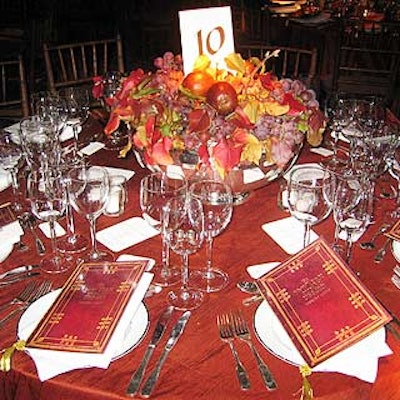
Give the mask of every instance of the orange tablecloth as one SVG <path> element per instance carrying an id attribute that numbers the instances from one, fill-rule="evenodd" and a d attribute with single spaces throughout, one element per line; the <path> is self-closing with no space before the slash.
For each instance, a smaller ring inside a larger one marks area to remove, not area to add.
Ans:
<path id="1" fill-rule="evenodd" d="M 257 303 L 245 308 L 241 301 L 247 296 L 236 289 L 236 282 L 248 278 L 246 266 L 271 261 L 282 261 L 289 256 L 260 228 L 263 223 L 288 216 L 277 207 L 276 198 L 279 183 L 275 182 L 254 192 L 247 202 L 235 208 L 232 220 L 226 231 L 215 239 L 215 264 L 227 271 L 230 276 L 230 284 L 222 292 L 208 295 L 203 305 L 194 312 L 181 339 L 171 353 L 162 371 L 161 376 L 152 396 L 159 399 L 260 399 L 265 398 L 286 400 L 299 397 L 302 381 L 298 368 L 287 363 L 270 354 L 253 334 L 255 345 L 272 370 L 278 384 L 278 390 L 269 393 L 264 387 L 254 359 L 247 346 L 241 342 L 237 342 L 237 348 L 251 378 L 252 388 L 246 392 L 240 390 L 236 377 L 232 357 L 228 346 L 219 339 L 215 321 L 218 313 L 241 308 L 253 328 L 253 318 Z M 95 369 L 76 370 L 43 382 L 39 381 L 33 361 L 24 353 L 16 353 L 13 360 L 13 369 L 7 373 L 0 372 L 0 398 L 6 400 L 41 399 L 45 400 L 64 399 L 94 400 L 123 399 L 130 377 L 142 358 L 150 337 L 148 333 L 142 342 L 132 352 L 113 362 L 107 370 Z M 380 359 L 378 376 L 375 383 L 371 384 L 337 373 L 314 373 L 309 377 L 316 398 L 320 400 L 400 399 L 400 343 L 388 332 L 387 341 L 395 354 Z M 373 252 L 362 250 L 356 244 L 351 265 L 361 273 L 360 277 L 374 294 L 394 313 L 400 317 L 399 292 L 389 280 L 395 261 L 390 251 L 382 264 L 373 264 Z M 118 219 L 102 216 L 98 220 L 98 230 L 128 218 L 141 215 L 139 204 L 139 180 L 147 172 L 139 167 L 131 154 L 127 159 L 118 159 L 115 152 L 102 150 L 91 157 L 92 164 L 108 165 L 134 169 L 137 174 L 128 182 L 129 202 L 125 214 Z M 27 233 L 23 238 L 32 250 L 26 253 L 13 252 L 7 260 L 0 265 L 0 272 L 25 263 L 38 263 L 40 259 L 35 252 L 31 234 Z M 155 237 L 129 248 L 121 253 L 147 256 L 160 259 L 160 237 Z M 156 318 L 166 303 L 167 290 L 163 289 L 160 294 L 145 300 L 150 316 L 149 332 L 153 331 Z M 17 319 L 0 331 L 0 349 L 15 342 Z M 313 229 L 331 241 L 333 236 L 333 223 L 331 216 Z M 21 290 L 25 283 L 21 283 L 0 290 L 0 303 L 10 299 Z M 203 266 L 205 260 L 204 249 L 189 258 L 192 266 Z M 378 220 L 384 209 L 393 206 L 391 200 L 381 200 L 376 203 Z M 78 231 L 89 235 L 88 222 L 76 216 Z M 312 154 L 305 148 L 298 162 L 318 160 L 319 156 Z M 46 276 L 54 281 L 54 287 L 60 286 L 68 276 L 67 272 L 61 276 Z M 0 193 L 0 203 L 11 199 L 11 189 Z M 377 228 L 376 224 L 364 234 L 367 239 Z M 152 358 L 148 371 L 154 366 L 157 357 Z M 381 236 L 376 242 L 380 246 L 384 240 Z M 46 245 L 50 247 L 50 241 L 43 236 Z M 161 348 L 156 350 L 155 357 L 160 354 Z M 180 260 L 173 254 L 173 260 Z"/>

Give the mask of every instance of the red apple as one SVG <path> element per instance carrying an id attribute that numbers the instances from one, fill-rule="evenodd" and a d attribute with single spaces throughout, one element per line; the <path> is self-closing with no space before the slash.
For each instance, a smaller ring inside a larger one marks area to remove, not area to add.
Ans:
<path id="1" fill-rule="evenodd" d="M 194 71 L 188 74 L 184 79 L 182 83 L 182 86 L 196 96 L 205 96 L 209 89 L 214 83 L 214 79 L 211 75 L 204 71 L 198 70 L 199 71 Z"/>
<path id="2" fill-rule="evenodd" d="M 208 103 L 213 107 L 214 107 L 219 114 L 226 115 L 232 113 L 235 109 L 238 103 L 237 94 L 233 86 L 227 82 L 217 82 L 212 85 L 208 91 L 206 97 Z"/>

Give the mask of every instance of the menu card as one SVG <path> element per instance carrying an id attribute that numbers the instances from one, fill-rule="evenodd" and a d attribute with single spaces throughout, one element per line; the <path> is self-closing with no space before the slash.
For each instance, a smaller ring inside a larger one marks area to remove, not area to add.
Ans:
<path id="1" fill-rule="evenodd" d="M 398 221 L 397 221 L 385 235 L 390 238 L 395 240 L 400 241 L 400 220 Z"/>
<path id="2" fill-rule="evenodd" d="M 144 260 L 117 262 L 82 263 L 74 272 L 64 286 L 61 293 L 27 341 L 27 347 L 32 347 L 65 351 L 93 353 L 102 353 L 107 345 L 126 305 L 150 261 Z"/>
<path id="3" fill-rule="evenodd" d="M 360 340 L 390 321 L 391 317 L 344 262 L 323 239 L 319 239 L 257 280 L 258 285 L 265 299 L 271 306 L 296 347 L 310 367 L 314 366 Z"/>

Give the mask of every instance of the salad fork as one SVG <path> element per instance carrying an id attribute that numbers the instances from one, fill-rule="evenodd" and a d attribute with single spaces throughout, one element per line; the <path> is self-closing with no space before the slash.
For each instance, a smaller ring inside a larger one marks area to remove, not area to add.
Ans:
<path id="1" fill-rule="evenodd" d="M 262 359 L 257 350 L 254 346 L 251 337 L 250 331 L 247 323 L 242 313 L 239 310 L 239 312 L 231 314 L 231 319 L 234 330 L 236 337 L 243 341 L 247 343 L 251 350 L 257 362 L 258 368 L 266 386 L 270 390 L 274 390 L 277 386 L 276 382 L 269 368 Z"/>
<path id="2" fill-rule="evenodd" d="M 2 328 L 6 322 L 7 322 L 11 319 L 18 314 L 18 312 L 22 311 L 28 308 L 30 304 L 31 304 L 42 296 L 46 294 L 51 291 L 52 283 L 49 281 L 44 281 L 37 289 L 33 291 L 27 300 L 14 310 L 6 316 L 0 320 L 0 328 Z"/>
<path id="3" fill-rule="evenodd" d="M 237 352 L 234 346 L 233 342 L 234 338 L 234 334 L 233 329 L 230 323 L 228 315 L 223 314 L 217 317 L 217 324 L 221 340 L 229 344 L 233 356 L 235 361 L 236 367 L 236 373 L 242 390 L 246 390 L 250 388 L 250 383 L 248 375 L 245 369 L 240 360 Z"/>

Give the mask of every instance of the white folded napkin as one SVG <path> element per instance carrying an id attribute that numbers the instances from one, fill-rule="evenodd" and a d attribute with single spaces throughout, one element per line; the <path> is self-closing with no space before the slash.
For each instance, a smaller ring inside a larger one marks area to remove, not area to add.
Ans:
<path id="1" fill-rule="evenodd" d="M 372 383 L 374 382 L 377 376 L 379 358 L 392 354 L 392 351 L 386 343 L 386 335 L 385 328 L 382 327 L 363 339 L 338 353 L 311 369 L 315 372 L 339 372 Z M 291 340 L 285 329 L 267 302 L 264 301 L 260 306 L 268 313 L 273 313 L 273 329 L 271 329 L 271 323 L 267 324 L 257 324 L 256 328 L 260 338 L 264 337 L 263 329 L 269 330 L 268 336 L 272 330 L 279 339 L 279 343 L 284 343 L 282 347 L 286 354 L 276 354 L 282 357 L 299 365 L 307 364 Z M 248 273 L 253 279 L 257 279 L 277 266 L 280 262 L 271 262 L 267 263 L 249 266 L 247 268 Z M 269 343 L 264 344 L 269 348 Z"/>
<path id="2" fill-rule="evenodd" d="M 243 170 L 243 180 L 244 184 L 248 184 L 263 179 L 265 176 L 264 172 L 259 168 L 257 166 L 256 168 L 246 169 Z"/>
<path id="3" fill-rule="evenodd" d="M 105 144 L 100 142 L 92 142 L 85 147 L 79 150 L 81 154 L 89 156 L 95 153 L 101 149 L 105 147 Z"/>
<path id="4" fill-rule="evenodd" d="M 50 222 L 44 222 L 40 224 L 39 223 L 39 227 L 44 234 L 47 238 L 51 238 Z M 60 237 L 66 234 L 66 232 L 64 228 L 56 221 L 55 224 L 55 231 L 56 237 Z"/>
<path id="5" fill-rule="evenodd" d="M 262 225 L 262 229 L 287 253 L 293 255 L 303 249 L 303 240 L 305 227 L 304 224 L 293 217 L 288 217 L 286 218 L 267 223 Z M 315 232 L 311 230 L 310 235 L 310 244 L 319 237 Z"/>
<path id="6" fill-rule="evenodd" d="M 117 259 L 117 261 L 130 261 L 145 260 L 149 261 L 148 265 L 146 269 L 146 272 L 150 272 L 155 264 L 155 260 L 151 258 L 147 257 L 139 256 L 128 254 L 121 254 Z"/>
<path id="7" fill-rule="evenodd" d="M 11 174 L 8 172 L 0 168 L 0 191 L 2 191 L 8 188 L 11 184 Z"/>
<path id="8" fill-rule="evenodd" d="M 133 217 L 97 232 L 96 237 L 98 241 L 114 252 L 118 252 L 123 250 L 159 234 L 159 231 L 154 228 L 141 217 Z"/>
<path id="9" fill-rule="evenodd" d="M 109 365 L 125 335 L 132 319 L 133 319 L 138 308 L 144 297 L 153 277 L 153 274 L 145 272 L 128 302 L 120 319 L 103 354 L 80 353 L 64 351 L 60 351 L 31 348 L 24 349 L 32 358 L 36 366 L 39 379 L 43 381 L 50 379 L 60 374 L 76 369 L 96 367 L 106 369 Z M 27 340 L 39 322 L 41 318 L 53 304 L 49 303 L 47 309 L 43 310 L 40 317 L 32 315 L 32 321 L 24 321 L 23 327 L 21 322 L 18 327 L 18 336 L 20 340 Z"/>
<path id="10" fill-rule="evenodd" d="M 24 233 L 19 221 L 14 221 L 10 223 L 1 227 L 0 228 L 0 262 L 4 261 L 8 256 L 11 252 L 13 248 L 13 245 L 19 241 L 21 236 Z"/>
<path id="11" fill-rule="evenodd" d="M 132 178 L 134 176 L 135 172 L 136 171 L 119 168 L 109 167 L 104 167 L 107 171 L 110 176 L 122 175 L 123 176 L 128 180 Z"/>
<path id="12" fill-rule="evenodd" d="M 74 137 L 74 133 L 73 128 L 74 127 L 66 125 L 68 126 L 65 126 L 60 134 L 59 138 L 60 142 L 63 142 L 73 138 Z M 80 126 L 77 127 L 78 132 L 79 134 L 82 130 L 82 127 Z"/>
<path id="13" fill-rule="evenodd" d="M 310 152 L 312 152 L 316 154 L 320 155 L 324 157 L 332 156 L 334 153 L 333 151 L 323 147 L 316 147 L 314 148 L 310 148 Z"/>

